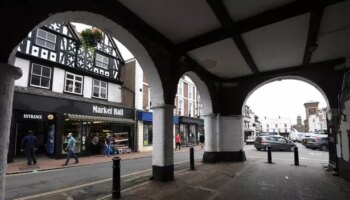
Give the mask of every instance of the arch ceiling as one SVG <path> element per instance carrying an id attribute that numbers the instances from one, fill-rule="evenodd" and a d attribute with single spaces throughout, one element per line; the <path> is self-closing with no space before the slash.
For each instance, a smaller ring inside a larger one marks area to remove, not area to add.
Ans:
<path id="1" fill-rule="evenodd" d="M 132 0 L 120 0 L 119 3 L 167 39 L 176 50 L 186 54 L 215 76 L 224 79 L 229 80 L 245 76 L 258 75 L 264 72 L 271 72 L 294 67 L 303 67 L 316 66 L 320 62 L 332 65 L 350 65 L 347 61 L 350 57 L 350 1 L 338 0 L 307 0 L 303 1 L 283 0 L 252 0 L 248 1 L 238 0 L 188 0 L 150 0 L 146 1 Z M 164 43 L 165 47 L 170 43 Z"/>

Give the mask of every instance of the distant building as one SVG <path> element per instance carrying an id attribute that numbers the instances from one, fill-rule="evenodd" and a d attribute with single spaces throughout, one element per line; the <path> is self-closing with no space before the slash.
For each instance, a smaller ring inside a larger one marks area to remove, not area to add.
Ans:
<path id="1" fill-rule="evenodd" d="M 327 123 L 326 112 L 326 108 L 319 109 L 318 106 L 319 106 L 319 102 L 315 101 L 310 101 L 305 103 L 304 103 L 306 114 L 306 118 L 305 123 L 306 127 L 305 127 L 307 132 L 318 133 L 324 133 L 327 129 Z"/>
<path id="2" fill-rule="evenodd" d="M 288 136 L 288 135 L 291 131 L 291 119 L 287 117 L 283 117 L 279 116 L 278 118 L 271 118 L 263 117 L 265 118 L 261 121 L 262 125 L 262 132 L 277 133 L 284 136 Z"/>
<path id="3" fill-rule="evenodd" d="M 302 119 L 300 115 L 298 115 L 297 118 L 297 124 L 292 126 L 292 128 L 298 131 L 299 132 L 306 132 L 306 128 L 304 124 L 303 123 Z"/>

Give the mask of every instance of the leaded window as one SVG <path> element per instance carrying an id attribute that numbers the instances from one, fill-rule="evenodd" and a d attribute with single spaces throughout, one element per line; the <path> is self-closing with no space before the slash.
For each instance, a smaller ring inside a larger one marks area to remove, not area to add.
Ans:
<path id="1" fill-rule="evenodd" d="M 78 94 L 82 94 L 83 78 L 83 76 L 78 75 L 68 72 L 66 72 L 65 87 L 64 91 L 70 93 Z"/>
<path id="2" fill-rule="evenodd" d="M 31 70 L 30 85 L 36 87 L 44 88 L 46 89 L 50 89 L 51 77 L 51 73 L 52 69 L 50 67 L 46 67 L 41 65 L 35 64 L 33 62 Z"/>
<path id="3" fill-rule="evenodd" d="M 36 43 L 37 45 L 48 48 L 52 50 L 55 50 L 56 39 L 56 35 L 53 34 L 43 30 L 39 29 L 37 30 Z"/>
<path id="4" fill-rule="evenodd" d="M 108 57 L 104 56 L 100 54 L 96 53 L 95 64 L 96 66 L 107 70 L 108 69 L 109 61 Z"/>
<path id="5" fill-rule="evenodd" d="M 95 80 L 94 78 L 93 83 L 93 97 L 105 99 L 107 99 L 107 82 L 102 81 L 98 80 Z"/>

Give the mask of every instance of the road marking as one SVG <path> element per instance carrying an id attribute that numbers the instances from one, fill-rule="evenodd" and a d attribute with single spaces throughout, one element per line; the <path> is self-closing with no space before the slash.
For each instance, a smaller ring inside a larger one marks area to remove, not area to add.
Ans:
<path id="1" fill-rule="evenodd" d="M 15 199 L 13 200 L 25 200 L 42 197 L 59 193 L 81 188 L 89 186 L 107 182 L 110 181 L 112 181 L 112 178 L 106 178 L 108 179 L 104 179 L 97 181 L 84 184 L 73 186 L 61 189 L 43 193 L 38 194 L 25 197 L 23 197 Z M 129 176 L 140 174 L 149 171 L 153 170 L 151 169 L 147 169 L 143 170 L 121 176 L 121 178 L 123 178 Z M 185 160 L 186 161 L 182 161 L 175 163 L 173 164 L 176 165 L 188 162 L 190 162 Z M 184 170 L 181 170 L 176 172 L 175 174 L 179 173 L 180 172 L 188 170 L 188 169 Z M 130 188 L 135 188 L 141 185 L 137 185 Z M 122 191 L 127 191 L 130 189 L 128 188 Z M 194 160 L 200 160 L 201 158 L 197 159 Z M 150 182 L 151 181 L 147 181 L 146 183 Z"/>
<path id="2" fill-rule="evenodd" d="M 304 160 L 309 161 L 324 162 L 328 162 L 328 160 L 314 159 L 307 158 L 303 157 L 300 157 L 298 158 Z M 251 156 L 247 157 L 247 159 L 264 159 L 267 157 L 254 157 Z M 273 158 L 273 160 L 284 160 L 289 161 L 289 160 L 293 161 L 295 159 L 293 158 L 294 159 L 279 158 Z"/>
<path id="3" fill-rule="evenodd" d="M 216 192 L 216 190 L 214 190 L 202 187 L 198 187 L 196 188 L 200 189 L 212 192 Z"/>

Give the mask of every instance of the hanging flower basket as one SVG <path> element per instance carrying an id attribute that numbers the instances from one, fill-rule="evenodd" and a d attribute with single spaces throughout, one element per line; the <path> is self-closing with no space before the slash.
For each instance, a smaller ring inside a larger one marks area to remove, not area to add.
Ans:
<path id="1" fill-rule="evenodd" d="M 102 38 L 102 33 L 99 29 L 95 28 L 88 28 L 84 30 L 80 33 L 80 38 L 82 43 L 82 47 L 86 50 L 95 51 L 97 44 L 101 42 Z"/>

